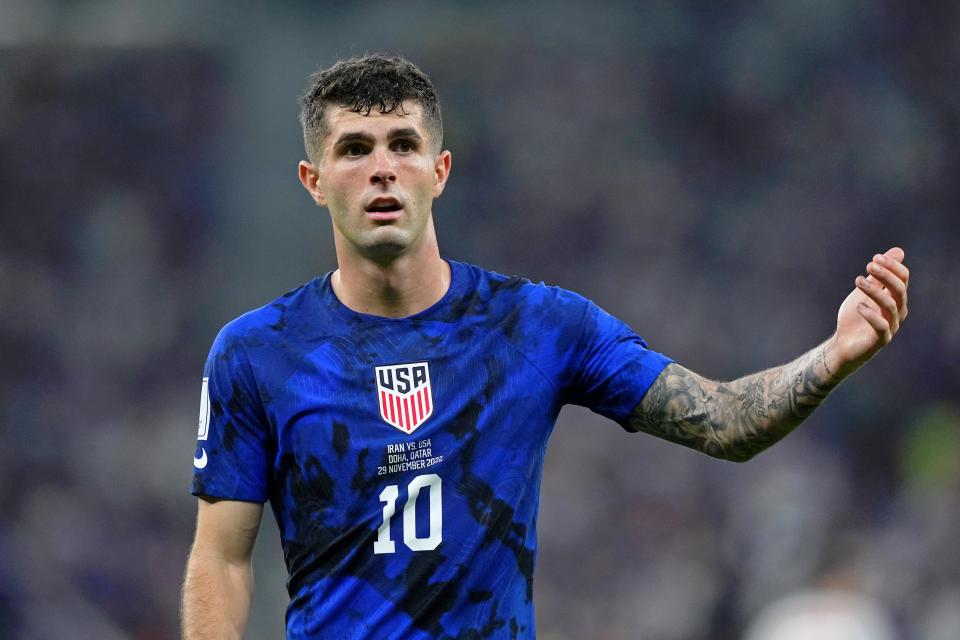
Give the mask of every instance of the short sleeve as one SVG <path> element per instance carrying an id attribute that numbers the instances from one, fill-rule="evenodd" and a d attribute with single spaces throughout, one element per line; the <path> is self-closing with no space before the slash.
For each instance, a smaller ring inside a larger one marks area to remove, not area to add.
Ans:
<path id="1" fill-rule="evenodd" d="M 205 365 L 202 386 L 198 436 L 191 493 L 195 495 L 264 503 L 268 497 L 269 472 L 275 446 L 260 398 L 253 372 L 241 339 L 231 334 L 230 324 L 220 332 L 214 343 Z"/>
<path id="2" fill-rule="evenodd" d="M 583 300 L 584 308 L 580 329 L 580 337 L 568 362 L 571 368 L 566 398 L 567 402 L 584 406 L 619 423 L 625 428 L 630 414 L 665 367 L 672 362 L 669 358 L 648 348 L 646 342 L 625 324 L 590 301 Z"/>

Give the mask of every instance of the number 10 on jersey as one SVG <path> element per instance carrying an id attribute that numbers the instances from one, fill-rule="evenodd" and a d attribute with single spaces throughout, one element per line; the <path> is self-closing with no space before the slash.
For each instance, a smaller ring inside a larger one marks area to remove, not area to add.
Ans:
<path id="1" fill-rule="evenodd" d="M 427 551 L 436 549 L 442 540 L 442 508 L 441 479 L 436 473 L 416 476 L 407 486 L 407 498 L 403 508 L 403 542 L 411 551 Z M 395 543 L 391 538 L 390 523 L 396 511 L 396 504 L 399 493 L 397 485 L 387 485 L 380 494 L 378 499 L 385 504 L 383 508 L 383 520 L 378 530 L 378 536 L 374 544 L 374 554 L 395 553 Z M 428 488 L 429 498 L 429 536 L 422 538 L 417 536 L 416 525 L 416 502 L 423 488 Z"/>

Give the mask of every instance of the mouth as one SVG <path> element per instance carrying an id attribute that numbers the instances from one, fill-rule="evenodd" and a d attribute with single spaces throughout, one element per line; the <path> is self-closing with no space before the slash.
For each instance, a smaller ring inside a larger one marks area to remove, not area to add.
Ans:
<path id="1" fill-rule="evenodd" d="M 365 208 L 369 218 L 375 220 L 393 220 L 400 216 L 404 206 L 396 198 L 390 197 L 379 197 L 372 200 Z"/>

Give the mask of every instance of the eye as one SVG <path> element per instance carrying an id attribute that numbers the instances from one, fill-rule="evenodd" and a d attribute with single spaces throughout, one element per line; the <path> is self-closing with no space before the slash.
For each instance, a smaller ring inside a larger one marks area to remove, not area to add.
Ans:
<path id="1" fill-rule="evenodd" d="M 402 153 L 407 153 L 411 152 L 415 150 L 415 145 L 411 141 L 407 140 L 400 140 L 395 143 L 395 149 Z"/>
<path id="2" fill-rule="evenodd" d="M 358 156 L 362 155 L 365 151 L 363 145 L 357 143 L 353 143 L 344 148 L 344 155 L 349 156 Z"/>

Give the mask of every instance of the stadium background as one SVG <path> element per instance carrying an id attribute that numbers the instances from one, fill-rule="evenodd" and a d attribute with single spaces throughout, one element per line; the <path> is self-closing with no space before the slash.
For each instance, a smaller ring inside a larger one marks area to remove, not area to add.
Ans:
<path id="1" fill-rule="evenodd" d="M 580 291 L 630 323 L 651 345 L 702 374 L 728 378 L 787 360 L 830 334 L 839 304 L 875 249 L 904 245 L 912 271 L 910 319 L 892 347 L 842 387 L 798 433 L 745 466 L 723 463 L 619 428 L 582 410 L 565 409 L 550 445 L 543 487 L 536 592 L 539 635 L 545 639 L 734 640 L 768 604 L 798 590 L 842 584 L 879 602 L 902 639 L 947 640 L 960 626 L 960 333 L 959 240 L 960 18 L 956 4 L 849 0 L 616 3 L 231 3 L 7 0 L 0 7 L 0 351 L 3 355 L 0 412 L 0 637 L 35 640 L 81 638 L 150 640 L 175 636 L 180 582 L 196 511 L 189 489 L 202 364 L 216 331 L 229 319 L 335 266 L 329 223 L 302 191 L 295 174 L 302 151 L 296 101 L 308 73 L 341 57 L 369 51 L 401 52 L 427 69 L 441 94 L 454 173 L 434 211 L 443 254 Z M 248 638 L 280 637 L 286 598 L 275 524 L 267 513 L 256 555 L 257 589 Z"/>

